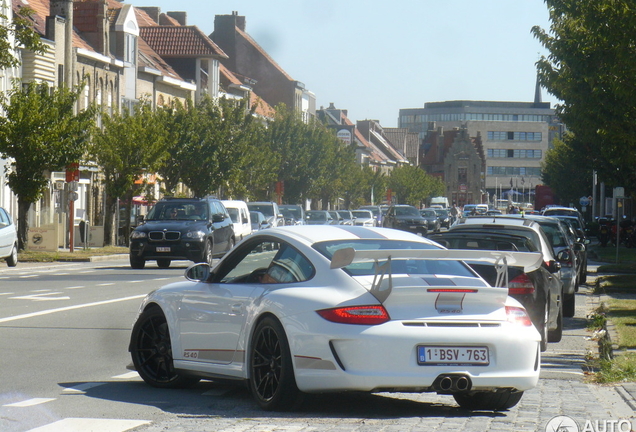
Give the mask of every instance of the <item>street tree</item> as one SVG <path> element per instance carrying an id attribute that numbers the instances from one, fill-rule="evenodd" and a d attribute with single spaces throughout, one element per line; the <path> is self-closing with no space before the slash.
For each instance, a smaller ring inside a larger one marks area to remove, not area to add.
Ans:
<path id="1" fill-rule="evenodd" d="M 388 186 L 391 190 L 393 195 L 397 196 L 399 202 L 412 205 L 418 207 L 430 197 L 443 194 L 445 189 L 443 182 L 437 178 L 431 176 L 420 168 L 415 166 L 406 165 L 393 169 L 388 179 Z"/>
<path id="2" fill-rule="evenodd" d="M 253 112 L 247 109 L 246 101 L 242 100 L 238 101 L 223 98 L 216 100 L 207 97 L 188 109 L 188 115 L 192 117 L 188 120 L 188 127 L 184 127 L 178 135 L 178 140 L 170 144 L 182 147 L 178 154 L 178 159 L 172 156 L 170 162 L 181 166 L 180 174 L 181 180 L 192 192 L 196 197 L 203 197 L 215 192 L 239 177 L 249 150 L 249 139 L 252 135 Z M 176 154 L 171 150 L 172 155 Z"/>
<path id="3" fill-rule="evenodd" d="M 165 143 L 165 131 L 161 121 L 161 116 L 157 115 L 148 101 L 143 100 L 136 105 L 132 111 L 125 109 L 120 113 L 115 113 L 111 115 L 103 115 L 101 130 L 97 131 L 89 151 L 89 155 L 101 168 L 106 197 L 105 201 L 104 240 L 106 245 L 112 245 L 115 233 L 113 230 L 118 200 L 122 199 L 126 203 L 124 235 L 127 242 L 130 229 L 130 215 L 133 196 L 144 187 L 142 181 L 144 173 L 155 173 L 166 156 Z"/>
<path id="4" fill-rule="evenodd" d="M 593 175 L 591 166 L 587 165 L 586 156 L 575 150 L 577 148 L 576 137 L 571 134 L 566 134 L 563 140 L 554 140 L 554 147 L 548 150 L 542 163 L 542 179 L 545 184 L 550 186 L 563 203 L 578 202 L 580 197 L 590 195 L 591 181 Z"/>
<path id="5" fill-rule="evenodd" d="M 21 7 L 18 12 L 14 12 L 11 21 L 7 15 L 0 13 L 0 70 L 18 66 L 20 62 L 18 57 L 15 54 L 15 45 L 21 46 L 38 54 L 45 54 L 47 47 L 42 41 L 38 33 L 34 30 L 33 25 L 34 21 L 32 18 L 35 13 L 30 7 Z M 10 8 L 12 2 L 8 2 Z"/>
<path id="6" fill-rule="evenodd" d="M 71 163 L 79 162 L 85 154 L 94 122 L 94 108 L 90 107 L 75 114 L 77 100 L 83 87 L 82 84 L 74 89 L 62 87 L 52 89 L 44 83 L 39 84 L 31 83 L 23 85 L 17 81 L 14 88 L 6 94 L 0 95 L 0 107 L 5 114 L 0 120 L 0 155 L 11 162 L 6 167 L 9 187 L 18 198 L 18 248 L 23 251 L 27 245 L 28 222 L 28 212 L 32 203 L 37 202 L 48 188 L 47 172 L 62 171 Z"/>
<path id="7" fill-rule="evenodd" d="M 537 62 L 540 84 L 562 101 L 556 108 L 558 115 L 576 138 L 569 143 L 573 151 L 582 156 L 586 166 L 596 169 L 606 182 L 625 187 L 632 191 L 636 190 L 636 89 L 636 4 L 630 0 L 545 0 L 550 16 L 550 30 L 545 30 L 537 26 L 532 29 L 533 34 L 550 53 Z"/>

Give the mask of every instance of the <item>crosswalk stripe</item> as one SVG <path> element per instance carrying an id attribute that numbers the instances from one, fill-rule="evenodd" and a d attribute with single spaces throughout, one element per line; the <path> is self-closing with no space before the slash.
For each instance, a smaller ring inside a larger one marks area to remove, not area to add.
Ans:
<path id="1" fill-rule="evenodd" d="M 55 398 L 31 398 L 33 399 L 24 400 L 24 401 L 8 404 L 2 405 L 5 407 L 28 407 L 41 404 L 55 400 Z"/>
<path id="2" fill-rule="evenodd" d="M 40 427 L 29 430 L 28 432 L 84 432 L 89 431 L 112 432 L 123 432 L 145 424 L 151 423 L 147 420 L 106 419 L 88 418 L 67 418 Z"/>

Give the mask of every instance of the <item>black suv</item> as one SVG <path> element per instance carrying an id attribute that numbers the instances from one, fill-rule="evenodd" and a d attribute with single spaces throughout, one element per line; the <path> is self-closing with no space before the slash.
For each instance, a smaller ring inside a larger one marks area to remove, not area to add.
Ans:
<path id="1" fill-rule="evenodd" d="M 382 225 L 383 227 L 399 229 L 421 235 L 426 235 L 428 231 L 428 221 L 420 213 L 416 207 L 409 205 L 393 205 L 388 208 L 387 214 L 383 216 Z"/>
<path id="2" fill-rule="evenodd" d="M 172 260 L 188 260 L 196 262 L 206 262 L 211 265 L 213 257 L 222 256 L 234 246 L 235 240 L 232 221 L 225 207 L 219 200 L 208 198 L 203 199 L 195 198 L 167 198 L 157 202 L 139 226 L 130 235 L 130 266 L 135 269 L 144 269 L 146 260 L 156 260 L 159 268 L 168 268 Z"/>

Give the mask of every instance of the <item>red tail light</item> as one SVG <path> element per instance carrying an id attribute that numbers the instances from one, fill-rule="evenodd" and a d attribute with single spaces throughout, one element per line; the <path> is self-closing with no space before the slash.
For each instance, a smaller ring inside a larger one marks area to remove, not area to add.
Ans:
<path id="1" fill-rule="evenodd" d="M 320 316 L 329 321 L 338 323 L 366 325 L 376 325 L 384 323 L 390 320 L 388 313 L 382 305 L 370 305 L 368 306 L 360 306 L 342 307 L 329 309 L 325 309 L 316 311 Z"/>
<path id="2" fill-rule="evenodd" d="M 508 282 L 509 294 L 515 294 L 520 295 L 531 294 L 535 292 L 535 288 L 530 278 L 524 272 L 518 276 Z"/>
<path id="3" fill-rule="evenodd" d="M 505 306 L 507 316 L 507 320 L 512 323 L 523 326 L 531 326 L 533 325 L 531 320 L 525 309 L 517 307 L 511 306 Z"/>

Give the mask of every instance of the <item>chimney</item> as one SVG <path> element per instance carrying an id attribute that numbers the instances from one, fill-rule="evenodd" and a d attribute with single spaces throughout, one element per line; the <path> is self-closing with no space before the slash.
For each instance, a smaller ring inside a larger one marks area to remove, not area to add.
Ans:
<path id="1" fill-rule="evenodd" d="M 187 13 L 184 11 L 169 11 L 171 12 L 167 12 L 167 15 L 172 18 L 176 20 L 180 25 L 185 26 L 187 25 Z"/>
<path id="2" fill-rule="evenodd" d="M 161 11 L 159 7 L 136 7 L 136 8 L 145 12 L 155 23 L 159 24 Z"/>

